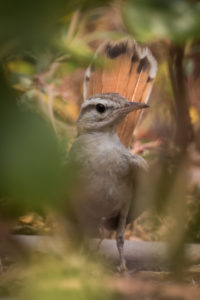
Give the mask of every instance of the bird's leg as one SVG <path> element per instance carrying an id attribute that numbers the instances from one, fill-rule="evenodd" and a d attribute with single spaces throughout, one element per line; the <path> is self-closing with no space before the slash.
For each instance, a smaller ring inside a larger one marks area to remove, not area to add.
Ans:
<path id="1" fill-rule="evenodd" d="M 126 221 L 128 213 L 129 206 L 128 204 L 120 214 L 119 222 L 118 224 L 116 237 L 117 247 L 119 252 L 120 264 L 120 271 L 123 272 L 127 271 L 126 262 L 124 256 L 124 234 L 126 225 Z"/>
<path id="2" fill-rule="evenodd" d="M 97 244 L 97 249 L 95 250 L 99 251 L 101 245 L 105 237 L 104 236 L 104 229 L 102 224 L 102 220 L 101 219 L 99 226 L 99 232 L 100 236 L 99 240 Z"/>

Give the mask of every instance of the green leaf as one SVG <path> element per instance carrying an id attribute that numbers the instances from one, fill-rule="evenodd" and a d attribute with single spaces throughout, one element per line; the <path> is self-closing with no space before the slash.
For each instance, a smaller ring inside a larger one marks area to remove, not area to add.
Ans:
<path id="1" fill-rule="evenodd" d="M 125 21 L 129 29 L 136 38 L 144 42 L 152 41 L 152 39 L 169 39 L 178 44 L 183 43 L 189 39 L 193 39 L 199 37 L 200 29 L 200 3 L 192 3 L 186 0 L 177 0 L 171 1 L 163 0 L 165 1 L 153 0 L 130 0 L 125 3 L 123 13 Z"/>

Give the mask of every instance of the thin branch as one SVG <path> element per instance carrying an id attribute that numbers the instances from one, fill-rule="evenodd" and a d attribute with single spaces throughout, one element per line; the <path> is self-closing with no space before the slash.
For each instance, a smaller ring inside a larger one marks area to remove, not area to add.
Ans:
<path id="1" fill-rule="evenodd" d="M 184 46 L 171 46 L 168 65 L 172 87 L 174 94 L 176 114 L 176 121 L 177 129 L 175 139 L 175 141 L 180 150 L 184 152 L 186 151 L 189 144 L 193 139 L 193 130 L 190 118 L 189 111 L 189 99 L 187 87 L 185 77 L 183 64 L 184 60 Z"/>
<path id="2" fill-rule="evenodd" d="M 66 41 L 67 43 L 71 41 L 74 35 L 78 22 L 80 14 L 80 11 L 78 10 L 76 10 L 73 15 L 72 18 L 71 22 L 70 23 L 66 38 Z"/>

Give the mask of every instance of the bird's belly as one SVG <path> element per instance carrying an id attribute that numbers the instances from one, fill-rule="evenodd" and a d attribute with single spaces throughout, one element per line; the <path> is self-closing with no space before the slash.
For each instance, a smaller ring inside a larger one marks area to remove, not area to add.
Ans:
<path id="1" fill-rule="evenodd" d="M 88 214 L 96 218 L 103 218 L 101 217 L 109 218 L 117 216 L 122 209 L 126 204 L 128 200 L 130 193 L 128 186 L 126 184 L 122 183 L 115 184 L 109 183 L 109 180 L 105 178 L 103 180 L 102 178 L 94 182 L 91 182 L 91 185 L 88 185 L 85 199 L 84 201 L 86 205 Z"/>

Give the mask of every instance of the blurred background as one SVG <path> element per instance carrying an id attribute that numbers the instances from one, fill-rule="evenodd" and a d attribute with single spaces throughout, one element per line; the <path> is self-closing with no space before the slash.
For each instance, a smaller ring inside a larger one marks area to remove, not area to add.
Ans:
<path id="1" fill-rule="evenodd" d="M 63 163 L 76 135 L 76 123 L 83 98 L 83 83 L 85 70 L 92 60 L 95 51 L 101 42 L 108 38 L 112 39 L 131 38 L 149 47 L 158 62 L 158 73 L 149 102 L 151 109 L 144 113 L 135 131 L 131 151 L 141 155 L 149 161 L 151 173 L 146 193 L 142 194 L 147 204 L 145 212 L 126 229 L 126 238 L 131 240 L 166 241 L 168 245 L 172 271 L 176 279 L 181 277 L 187 289 L 192 285 L 199 289 L 200 268 L 190 279 L 183 276 L 185 263 L 183 243 L 199 243 L 200 239 L 200 64 L 200 2 L 196 0 L 100 0 L 78 0 L 68 1 L 64 0 L 22 1 L 0 0 L 0 135 L 1 139 L 0 156 L 0 255 L 1 259 L 0 288 L 0 297 L 39 299 L 105 299 L 127 297 L 127 281 L 122 288 L 115 273 L 99 259 L 76 246 L 66 233 L 59 219 L 59 207 L 63 208 L 63 197 L 67 208 L 67 196 L 73 184 L 73 168 L 63 169 Z M 60 239 L 64 241 L 62 245 L 62 255 L 55 256 L 34 254 L 30 257 L 20 245 L 12 244 L 9 239 L 11 232 L 17 234 L 47 234 L 60 233 Z M 160 295 L 145 297 L 140 292 L 135 299 L 164 299 Z M 189 298 L 168 298 L 171 299 L 197 299 L 191 292 Z M 107 237 L 114 237 L 114 233 L 107 233 Z M 155 293 L 157 285 L 152 283 Z M 136 283 L 143 288 L 144 283 Z"/>

